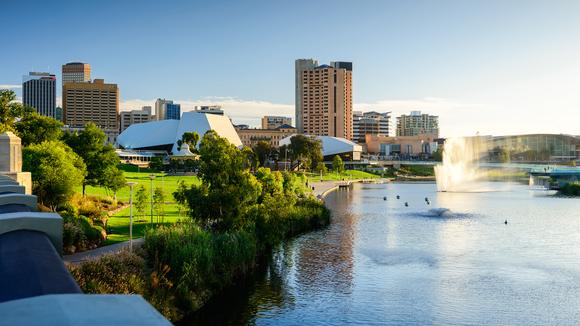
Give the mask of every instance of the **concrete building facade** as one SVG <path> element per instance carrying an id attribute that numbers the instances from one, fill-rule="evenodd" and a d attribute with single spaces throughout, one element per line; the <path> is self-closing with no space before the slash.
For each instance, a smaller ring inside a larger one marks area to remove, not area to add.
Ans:
<path id="1" fill-rule="evenodd" d="M 56 78 L 54 74 L 43 72 L 30 72 L 29 75 L 24 76 L 22 87 L 23 91 L 22 96 L 23 104 L 34 108 L 38 114 L 54 118 L 56 117 Z"/>
<path id="2" fill-rule="evenodd" d="M 296 125 L 298 132 L 311 135 L 339 137 L 349 139 L 353 139 L 352 94 L 352 62 L 332 62 L 328 65 L 318 65 L 318 60 L 308 59 L 298 59 L 295 63 L 295 103 Z"/>
<path id="3" fill-rule="evenodd" d="M 353 114 L 353 141 L 360 143 L 365 143 L 365 135 L 369 134 L 372 135 L 377 135 L 390 136 L 391 131 L 390 128 L 391 112 L 380 113 L 375 111 L 367 112 L 355 111 Z"/>
<path id="4" fill-rule="evenodd" d="M 280 140 L 285 138 L 291 135 L 296 134 L 296 128 L 288 125 L 282 125 L 275 129 L 241 129 L 235 128 L 241 140 L 243 145 L 247 147 L 254 147 L 258 142 L 263 141 L 268 142 L 272 147 L 277 148 L 280 146 Z"/>
<path id="5" fill-rule="evenodd" d="M 278 116 L 266 116 L 262 117 L 261 122 L 262 129 L 275 129 L 283 125 L 292 125 L 292 118 L 288 117 Z"/>
<path id="6" fill-rule="evenodd" d="M 224 112 L 221 106 L 217 105 L 205 105 L 201 106 L 195 106 L 194 111 L 200 113 L 212 114 L 219 115 L 224 115 Z"/>
<path id="7" fill-rule="evenodd" d="M 396 159 L 419 158 L 423 156 L 430 156 L 437 150 L 438 144 L 434 135 L 424 134 L 413 136 L 401 136 L 391 137 L 380 135 L 376 135 L 366 134 L 365 139 L 366 149 L 369 154 L 381 156 Z"/>
<path id="8" fill-rule="evenodd" d="M 118 123 L 119 105 L 119 90 L 117 84 L 106 84 L 103 79 L 96 79 L 92 82 L 69 82 L 64 84 L 63 89 L 63 105 L 64 123 L 72 128 L 82 128 L 89 122 L 93 122 L 98 126 L 105 130 L 105 132 L 110 131 L 118 132 L 119 127 Z"/>
<path id="9" fill-rule="evenodd" d="M 119 121 L 120 123 L 120 127 L 119 131 L 122 132 L 126 129 L 131 125 L 141 123 L 147 122 L 151 121 L 151 106 L 145 106 L 140 110 L 124 111 L 120 113 L 120 117 Z"/>
<path id="10" fill-rule="evenodd" d="M 69 82 L 89 82 L 91 79 L 91 68 L 88 63 L 76 62 L 73 62 L 62 65 L 62 85 L 63 85 Z"/>
<path id="11" fill-rule="evenodd" d="M 424 134 L 435 135 L 435 138 L 438 138 L 439 134 L 438 116 L 431 115 L 427 114 L 422 114 L 421 111 L 411 111 L 410 115 L 402 115 L 399 117 L 397 117 L 397 123 L 396 136 L 415 136 Z"/>

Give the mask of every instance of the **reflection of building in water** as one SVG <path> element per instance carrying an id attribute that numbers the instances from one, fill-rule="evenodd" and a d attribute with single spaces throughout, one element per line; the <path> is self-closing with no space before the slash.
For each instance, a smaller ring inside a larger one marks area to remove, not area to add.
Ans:
<path id="1" fill-rule="evenodd" d="M 329 282 L 339 292 L 350 292 L 352 285 L 354 237 L 356 233 L 355 229 L 357 222 L 356 216 L 348 213 L 353 192 L 339 191 L 327 197 L 327 206 L 333 209 L 333 218 L 331 226 L 325 232 L 324 236 L 316 236 L 300 243 L 295 260 L 296 281 L 302 287 L 314 286 L 322 288 L 327 287 Z"/>

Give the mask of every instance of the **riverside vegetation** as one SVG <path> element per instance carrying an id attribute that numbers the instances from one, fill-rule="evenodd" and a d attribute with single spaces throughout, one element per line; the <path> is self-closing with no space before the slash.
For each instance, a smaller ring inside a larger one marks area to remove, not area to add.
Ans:
<path id="1" fill-rule="evenodd" d="M 176 201 L 187 209 L 189 220 L 148 229 L 145 234 L 145 243 L 138 252 L 104 256 L 100 259 L 69 267 L 71 272 L 85 293 L 140 293 L 168 318 L 174 321 L 198 309 L 214 295 L 252 272 L 260 260 L 269 256 L 272 249 L 286 239 L 304 232 L 324 227 L 330 222 L 330 213 L 320 200 L 315 199 L 305 186 L 306 178 L 300 174 L 272 171 L 267 168 L 255 168 L 252 153 L 239 149 L 210 130 L 201 140 L 199 147 L 199 183 L 191 185 L 181 184 L 173 194 Z"/>

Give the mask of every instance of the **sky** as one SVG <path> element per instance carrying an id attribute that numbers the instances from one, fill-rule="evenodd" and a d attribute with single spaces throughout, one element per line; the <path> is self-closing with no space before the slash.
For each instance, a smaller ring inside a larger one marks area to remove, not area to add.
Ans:
<path id="1" fill-rule="evenodd" d="M 93 77 L 119 84 L 122 110 L 138 109 L 144 105 L 153 105 L 155 98 L 168 98 L 182 104 L 182 110 L 190 110 L 197 104 L 221 104 L 233 121 L 258 126 L 262 115 L 279 115 L 294 116 L 294 60 L 300 58 L 316 58 L 322 63 L 333 61 L 353 61 L 353 109 L 364 111 L 391 111 L 395 117 L 415 109 L 439 116 L 441 137 L 536 133 L 555 133 L 580 134 L 580 1 L 527 0 L 435 1 L 392 0 L 370 1 L 301 1 L 251 1 L 150 1 L 110 0 L 88 1 L 28 1 L 2 0 L 0 22 L 4 45 L 0 47 L 0 88 L 13 88 L 20 96 L 22 77 L 30 71 L 48 71 L 56 74 L 60 84 L 61 64 L 78 60 L 91 64 Z"/>

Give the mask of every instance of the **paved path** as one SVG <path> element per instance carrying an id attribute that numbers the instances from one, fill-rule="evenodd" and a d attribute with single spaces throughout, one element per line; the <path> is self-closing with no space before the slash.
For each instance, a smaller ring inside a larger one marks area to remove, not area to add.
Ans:
<path id="1" fill-rule="evenodd" d="M 86 251 L 64 256 L 63 259 L 65 262 L 76 265 L 88 260 L 95 259 L 100 257 L 106 254 L 119 252 L 123 250 L 128 250 L 129 245 L 129 241 L 125 241 L 127 242 L 123 242 L 111 245 L 100 247 L 93 250 Z M 133 248 L 138 247 L 142 245 L 144 241 L 144 238 L 133 239 Z"/>

